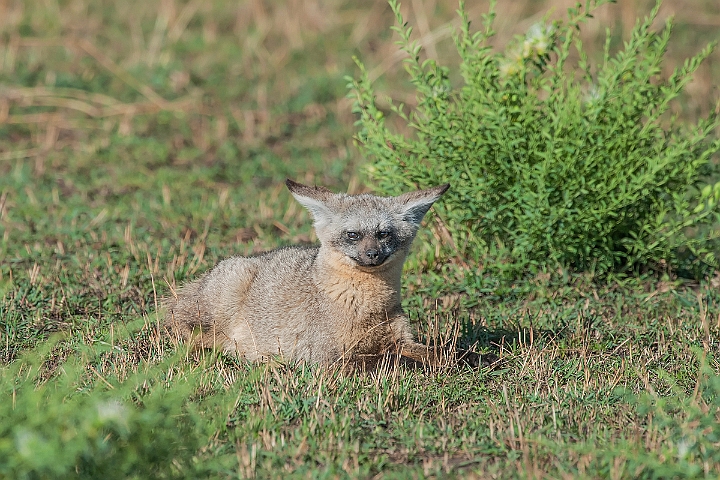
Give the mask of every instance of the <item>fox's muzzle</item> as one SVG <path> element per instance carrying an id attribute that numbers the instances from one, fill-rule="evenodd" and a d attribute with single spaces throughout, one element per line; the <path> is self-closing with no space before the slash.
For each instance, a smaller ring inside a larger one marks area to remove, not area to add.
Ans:
<path id="1" fill-rule="evenodd" d="M 365 255 L 361 255 L 360 258 L 357 258 L 356 261 L 360 267 L 369 267 L 378 266 L 382 265 L 387 258 L 387 256 L 383 255 L 378 255 L 374 257 L 369 257 Z"/>
<path id="2" fill-rule="evenodd" d="M 380 266 L 389 256 L 384 252 L 379 243 L 373 239 L 364 239 L 358 246 L 358 257 L 356 260 L 360 266 Z"/>

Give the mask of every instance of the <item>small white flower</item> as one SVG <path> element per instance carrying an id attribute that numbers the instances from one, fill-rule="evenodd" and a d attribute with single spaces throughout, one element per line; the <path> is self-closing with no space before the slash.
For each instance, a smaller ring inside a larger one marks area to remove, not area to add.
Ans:
<path id="1" fill-rule="evenodd" d="M 548 42 L 544 40 L 539 40 L 534 44 L 535 51 L 537 55 L 542 56 L 546 54 L 548 49 Z"/>
<path id="2" fill-rule="evenodd" d="M 27 459 L 35 456 L 39 446 L 41 446 L 44 442 L 38 434 L 32 431 L 26 429 L 22 429 L 16 433 L 15 437 L 16 449 L 20 456 Z"/>
<path id="3" fill-rule="evenodd" d="M 516 43 L 509 48 L 508 49 L 506 55 L 507 59 L 516 63 L 520 63 L 526 58 L 524 55 L 524 45 Z"/>
<path id="4" fill-rule="evenodd" d="M 548 30 L 545 25 L 540 23 L 536 23 L 531 26 L 526 35 L 526 39 L 530 41 L 536 41 L 543 38 L 548 36 Z"/>
<path id="5" fill-rule="evenodd" d="M 592 85 L 589 91 L 585 94 L 584 99 L 585 105 L 591 105 L 597 102 L 601 97 L 601 93 L 596 85 Z"/>
<path id="6" fill-rule="evenodd" d="M 127 412 L 127 408 L 123 404 L 116 400 L 108 400 L 97 404 L 97 409 L 98 419 L 103 423 L 110 421 L 120 423 L 124 423 Z"/>
<path id="7" fill-rule="evenodd" d="M 436 98 L 442 96 L 446 94 L 448 90 L 446 87 L 442 86 L 435 86 L 434 88 L 433 86 L 432 94 L 433 98 Z"/>
<path id="8" fill-rule="evenodd" d="M 678 453 L 677 454 L 678 459 L 682 459 L 686 457 L 690 449 L 691 445 L 686 439 L 681 439 L 677 444 L 677 449 Z"/>
<path id="9" fill-rule="evenodd" d="M 520 71 L 520 65 L 516 62 L 508 60 L 504 60 L 499 66 L 499 71 L 502 76 L 506 78 L 512 76 L 516 74 Z"/>
<path id="10" fill-rule="evenodd" d="M 533 53 L 534 49 L 534 43 L 526 39 L 523 43 L 522 46 L 522 55 L 523 59 L 530 58 Z"/>
<path id="11" fill-rule="evenodd" d="M 531 26 L 526 35 L 525 40 L 525 44 L 529 46 L 528 48 L 532 48 L 537 55 L 541 56 L 547 53 L 548 48 L 551 42 L 554 31 L 554 28 L 552 24 L 545 24 L 537 23 Z"/>

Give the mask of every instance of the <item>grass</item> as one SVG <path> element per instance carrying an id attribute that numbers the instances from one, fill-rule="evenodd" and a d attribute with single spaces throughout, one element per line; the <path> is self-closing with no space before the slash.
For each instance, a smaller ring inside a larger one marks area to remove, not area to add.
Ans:
<path id="1" fill-rule="evenodd" d="M 355 73 L 351 55 L 360 55 L 387 94 L 408 104 L 389 27 L 393 19 L 385 2 L 337 2 L 332 6 L 310 0 L 275 2 L 79 2 L 10 2 L 0 6 L 0 412 L 0 477 L 21 478 L 80 476 L 96 478 L 298 477 L 629 478 L 717 478 L 720 466 L 720 296 L 717 276 L 696 284 L 671 278 L 599 282 L 578 273 L 561 280 L 539 277 L 502 292 L 482 281 L 460 292 L 451 285 L 469 285 L 462 267 L 427 260 L 443 237 L 433 238 L 426 229 L 407 268 L 405 304 L 422 338 L 438 338 L 460 329 L 463 342 L 499 352 L 506 361 L 500 370 L 476 372 L 450 367 L 434 371 L 391 366 L 375 375 L 347 375 L 315 367 L 282 364 L 250 365 L 229 356 L 207 352 L 194 356 L 173 345 L 157 331 L 156 298 L 172 285 L 194 277 L 224 257 L 314 240 L 308 216 L 281 186 L 285 177 L 353 192 L 364 190 L 357 172 L 362 162 L 352 144 L 353 124 L 343 76 Z M 678 13 L 676 58 L 687 58 L 715 35 L 714 1 L 667 1 L 663 11 Z M 445 54 L 454 5 L 417 0 L 405 6 L 432 56 Z M 720 62 L 713 60 L 697 77 L 679 114 L 690 116 L 715 108 Z M 536 2 L 515 2 L 498 16 L 499 44 L 528 27 L 545 8 Z M 624 32 L 621 20 L 641 16 L 645 5 L 604 7 L 587 31 L 586 45 L 609 24 Z M 486 8 L 480 4 L 470 12 L 478 17 Z"/>

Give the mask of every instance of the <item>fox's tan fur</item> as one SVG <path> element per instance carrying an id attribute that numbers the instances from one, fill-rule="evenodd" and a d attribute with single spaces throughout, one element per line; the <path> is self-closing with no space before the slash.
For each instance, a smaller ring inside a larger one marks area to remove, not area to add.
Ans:
<path id="1" fill-rule="evenodd" d="M 250 361 L 263 361 L 275 355 L 285 358 L 327 364 L 338 362 L 374 362 L 377 358 L 389 353 L 399 354 L 417 361 L 440 364 L 447 352 L 416 343 L 401 305 L 400 293 L 402 266 L 421 220 L 427 210 L 450 186 L 445 185 L 396 197 L 334 194 L 323 188 L 308 187 L 288 180 L 287 184 L 293 194 L 313 215 L 320 245 L 315 247 L 286 247 L 253 257 L 235 257 L 224 260 L 198 280 L 188 283 L 164 301 L 167 325 L 178 335 L 200 347 L 218 347 L 239 353 Z M 471 364 L 479 364 L 479 356 L 466 351 Z M 360 240 L 349 240 L 350 235 L 360 235 Z"/>

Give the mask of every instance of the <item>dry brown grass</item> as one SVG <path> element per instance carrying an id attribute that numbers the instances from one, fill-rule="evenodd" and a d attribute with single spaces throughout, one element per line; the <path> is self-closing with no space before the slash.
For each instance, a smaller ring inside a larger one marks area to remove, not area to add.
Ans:
<path id="1" fill-rule="evenodd" d="M 228 135 L 228 123 L 235 123 L 244 142 L 263 142 L 277 134 L 276 125 L 306 121 L 308 116 L 337 115 L 351 134 L 349 101 L 341 97 L 328 104 L 309 107 L 299 118 L 274 111 L 304 84 L 303 75 L 293 75 L 292 56 L 326 42 L 343 47 L 337 53 L 328 45 L 317 59 L 317 69 L 353 74 L 354 70 L 346 52 L 355 51 L 371 67 L 370 78 L 386 77 L 384 91 L 411 106 L 415 99 L 405 93 L 398 73 L 403 56 L 392 42 L 384 40 L 392 19 L 384 0 L 328 4 L 315 0 L 274 2 L 250 1 L 237 4 L 168 0 L 153 2 L 109 2 L 101 5 L 80 0 L 66 4 L 56 1 L 29 3 L 17 0 L 0 3 L 0 72 L 6 79 L 0 95 L 0 123 L 25 125 L 30 135 L 0 146 L 0 159 L 9 160 L 40 155 L 67 145 L 63 137 L 91 144 L 111 130 L 127 136 L 136 132 L 132 120 L 136 115 L 153 115 L 164 110 L 199 116 L 202 125 L 193 140 L 198 146 L 208 148 L 207 136 L 220 140 Z M 711 38 L 720 20 L 711 0 L 676 0 L 664 2 L 657 23 L 673 15 L 680 38 L 674 42 L 666 68 L 668 73 Z M 428 57 L 447 59 L 451 34 L 457 23 L 454 2 L 413 0 L 403 6 L 405 16 L 416 27 L 417 35 Z M 242 98 L 227 103 L 212 92 L 190 86 L 192 64 L 228 42 L 236 44 L 239 57 L 231 59 L 230 74 L 253 82 Z M 495 45 L 501 49 L 513 35 L 523 33 L 550 10 L 550 18 L 562 18 L 575 1 L 566 0 L 550 2 L 536 1 L 503 2 L 498 8 Z M 602 6 L 583 28 L 582 38 L 590 50 L 601 51 L 606 28 L 621 36 L 652 6 L 652 2 L 637 0 Z M 82 76 L 93 76 L 104 70 L 114 86 L 120 84 L 136 94 L 134 101 L 118 98 L 118 91 L 98 92 L 53 86 L 59 73 L 65 70 L 79 71 Z M 698 104 L 687 109 L 694 115 L 706 113 L 711 106 L 697 100 L 717 97 L 718 53 L 702 67 L 688 90 L 688 97 Z M 170 88 L 160 94 L 134 71 L 166 66 L 177 63 L 179 67 L 170 72 Z M 32 86 L 11 83 L 20 63 L 42 69 L 44 76 Z M 198 35 L 208 50 L 186 56 L 175 51 L 187 38 Z M 487 1 L 469 3 L 469 15 L 477 23 L 488 7 Z"/>

